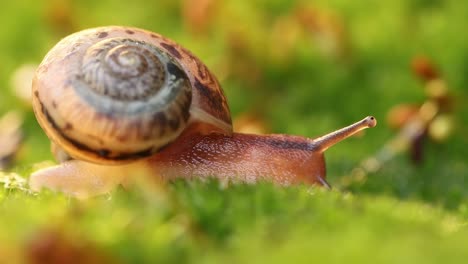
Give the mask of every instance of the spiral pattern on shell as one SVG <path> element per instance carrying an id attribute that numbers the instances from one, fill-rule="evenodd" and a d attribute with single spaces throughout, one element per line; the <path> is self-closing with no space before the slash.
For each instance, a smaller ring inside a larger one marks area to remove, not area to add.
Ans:
<path id="1" fill-rule="evenodd" d="M 33 84 L 34 97 L 33 102 L 35 112 L 40 124 L 52 140 L 63 148 L 72 157 L 99 163 L 112 163 L 135 159 L 153 154 L 177 137 L 183 130 L 190 116 L 190 107 L 192 98 L 190 81 L 183 67 L 155 43 L 150 43 L 147 38 L 114 36 L 107 33 L 103 36 L 94 30 L 87 30 L 73 34 L 62 40 L 50 51 L 37 71 Z"/>
<path id="2" fill-rule="evenodd" d="M 152 96 L 160 90 L 164 84 L 165 78 L 165 71 L 164 67 L 159 59 L 155 54 L 160 51 L 154 49 L 143 42 L 124 38 L 114 38 L 99 42 L 89 48 L 84 57 L 82 67 L 84 80 L 97 94 L 106 95 L 117 100 L 142 100 L 147 97 Z"/>

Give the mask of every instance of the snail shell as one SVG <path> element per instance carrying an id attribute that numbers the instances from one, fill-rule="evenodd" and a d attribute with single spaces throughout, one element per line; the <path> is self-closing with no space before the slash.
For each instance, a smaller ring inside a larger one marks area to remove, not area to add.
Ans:
<path id="1" fill-rule="evenodd" d="M 33 104 L 36 117 L 50 139 L 73 158 L 106 164 L 125 162 L 152 155 L 176 139 L 186 128 L 189 123 L 197 122 L 209 125 L 210 129 L 199 133 L 210 133 L 215 132 L 227 135 L 232 133 L 231 118 L 226 99 L 218 82 L 203 63 L 189 52 L 172 41 L 158 34 L 135 28 L 113 26 L 85 30 L 69 36 L 60 41 L 46 56 L 39 68 L 33 81 Z"/>

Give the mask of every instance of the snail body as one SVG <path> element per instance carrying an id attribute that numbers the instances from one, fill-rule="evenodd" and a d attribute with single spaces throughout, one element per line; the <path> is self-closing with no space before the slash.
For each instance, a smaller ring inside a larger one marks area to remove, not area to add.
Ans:
<path id="1" fill-rule="evenodd" d="M 227 101 L 217 80 L 200 60 L 175 42 L 155 33 L 135 28 L 111 26 L 85 30 L 71 35 L 59 42 L 46 56 L 37 71 L 33 83 L 33 106 L 38 122 L 51 140 L 54 154 L 61 164 L 35 172 L 31 175 L 30 184 L 33 189 L 44 187 L 55 189 L 79 196 L 86 196 L 105 192 L 138 172 L 162 179 L 215 177 L 231 181 L 252 182 L 267 180 L 282 184 L 306 183 L 328 185 L 325 180 L 325 165 L 323 153 L 328 147 L 365 128 L 375 126 L 376 122 L 373 117 L 368 117 L 352 125 L 316 139 L 287 135 L 256 135 L 233 133 Z"/>

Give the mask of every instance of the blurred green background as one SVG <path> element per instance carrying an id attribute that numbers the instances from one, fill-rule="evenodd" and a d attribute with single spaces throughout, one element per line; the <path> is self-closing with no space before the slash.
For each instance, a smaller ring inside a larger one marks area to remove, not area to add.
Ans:
<path id="1" fill-rule="evenodd" d="M 295 134 L 314 137 L 351 123 L 369 114 L 375 115 L 380 124 L 362 137 L 349 139 L 326 152 L 329 183 L 336 187 L 332 192 L 304 186 L 283 188 L 264 183 L 252 186 L 237 185 L 224 189 L 216 183 L 178 182 L 148 189 L 118 190 L 107 197 L 79 201 L 51 193 L 32 194 L 15 188 L 0 188 L 0 262 L 71 260 L 86 262 L 143 262 L 272 263 L 321 261 L 327 263 L 441 263 L 463 263 L 467 256 L 468 182 L 468 110 L 466 106 L 468 77 L 468 35 L 464 32 L 468 21 L 468 3 L 454 0 L 316 1 L 262 0 L 168 0 L 100 1 L 42 0 L 19 0 L 2 2 L 0 16 L 0 116 L 14 108 L 25 116 L 24 130 L 25 139 L 11 170 L 26 177 L 38 162 L 52 160 L 47 139 L 40 129 L 28 104 L 14 95 L 13 75 L 24 64 L 38 64 L 50 48 L 64 36 L 85 28 L 109 25 L 123 25 L 139 27 L 162 34 L 182 44 L 205 62 L 222 83 L 229 101 L 236 128 L 241 129 L 250 125 L 265 132 Z M 376 154 L 396 133 L 386 122 L 388 112 L 393 106 L 405 103 L 422 104 L 427 98 L 423 88 L 425 84 L 410 67 L 422 56 L 432 62 L 447 86 L 452 99 L 450 110 L 454 131 L 440 143 L 426 138 L 423 144 L 423 161 L 415 166 L 407 151 L 396 155 L 378 170 L 358 179 L 343 181 L 362 160 Z"/>

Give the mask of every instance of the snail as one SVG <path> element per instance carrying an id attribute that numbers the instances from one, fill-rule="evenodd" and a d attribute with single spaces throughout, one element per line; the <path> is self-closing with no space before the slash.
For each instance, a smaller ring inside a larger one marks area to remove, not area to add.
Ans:
<path id="1" fill-rule="evenodd" d="M 145 174 L 159 179 L 168 180 L 180 177 L 190 179 L 198 178 L 203 179 L 214 177 L 223 180 L 250 183 L 261 181 L 269 181 L 283 185 L 303 183 L 330 186 L 325 180 L 325 163 L 323 153 L 327 148 L 363 129 L 377 125 L 375 117 L 369 116 L 351 125 L 315 139 L 298 136 L 277 134 L 267 135 L 242 134 L 233 132 L 228 103 L 216 78 L 201 61 L 190 52 L 173 41 L 160 35 L 142 29 L 118 26 L 111 26 L 83 30 L 64 38 L 50 50 L 37 70 L 33 82 L 33 108 L 38 122 L 52 142 L 52 152 L 60 164 L 34 172 L 30 178 L 30 187 L 36 191 L 44 187 L 77 196 L 87 196 L 106 193 L 115 186 L 138 174 Z"/>

